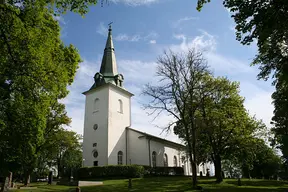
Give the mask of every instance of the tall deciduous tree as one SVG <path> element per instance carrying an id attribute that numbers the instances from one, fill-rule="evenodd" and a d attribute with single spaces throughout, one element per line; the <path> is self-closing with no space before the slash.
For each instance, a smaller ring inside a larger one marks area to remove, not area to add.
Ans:
<path id="1" fill-rule="evenodd" d="M 273 178 L 275 179 L 278 174 L 279 173 L 281 164 L 282 164 L 281 159 L 276 153 L 273 149 L 266 145 L 265 141 L 263 139 L 255 138 L 252 140 L 250 140 L 246 142 L 246 146 L 243 146 L 238 157 L 238 163 L 241 165 L 243 174 L 244 177 L 263 178 L 268 179 Z"/>
<path id="2" fill-rule="evenodd" d="M 288 107 L 288 102 L 287 100 L 288 90 L 288 21 L 287 17 L 288 13 L 288 1 L 284 0 L 252 0 L 254 1 L 246 0 L 223 0 L 224 6 L 230 10 L 236 24 L 236 36 L 238 41 L 245 45 L 248 45 L 254 41 L 257 41 L 258 52 L 252 64 L 259 66 L 260 72 L 258 76 L 261 79 L 267 80 L 269 76 L 272 72 L 274 80 L 273 83 L 276 89 L 272 96 L 274 105 L 275 106 L 273 120 L 274 127 L 273 131 L 275 135 L 275 144 L 278 144 L 286 161 L 288 162 L 288 113 L 287 115 Z M 205 3 L 210 2 L 210 0 L 198 0 L 198 5 L 197 9 L 200 10 Z"/>
<path id="3" fill-rule="evenodd" d="M 201 109 L 198 117 L 201 126 L 199 126 L 201 130 L 199 135 L 199 139 L 206 141 L 209 147 L 211 154 L 211 158 L 214 164 L 215 168 L 215 175 L 218 182 L 222 182 L 222 161 L 228 156 L 236 150 L 240 142 L 245 140 L 251 136 L 256 128 L 250 123 L 253 123 L 249 117 L 245 109 L 243 104 L 244 98 L 239 95 L 239 83 L 235 82 L 232 82 L 225 78 L 215 78 L 213 82 L 215 89 L 212 90 L 210 97 L 206 97 L 203 101 Z M 205 145 L 202 147 L 207 148 Z"/>
<path id="4" fill-rule="evenodd" d="M 199 96 L 199 91 L 201 84 L 210 73 L 206 62 L 202 56 L 201 52 L 191 48 L 187 53 L 183 53 L 165 52 L 163 56 L 158 59 L 158 66 L 156 76 L 160 79 L 157 85 L 152 85 L 148 84 L 144 89 L 143 94 L 150 97 L 152 101 L 145 105 L 145 109 L 152 110 L 152 114 L 156 114 L 156 116 L 163 112 L 167 113 L 173 117 L 175 121 L 171 122 L 166 128 L 170 130 L 176 123 L 180 123 L 184 129 L 184 137 L 188 147 L 189 160 L 191 164 L 193 177 L 193 186 L 196 187 L 197 183 L 196 165 L 197 161 L 196 140 L 195 112 L 199 109 L 201 100 Z"/>
<path id="5" fill-rule="evenodd" d="M 240 144 L 252 136 L 259 127 L 254 125 L 254 119 L 249 117 L 243 105 L 244 98 L 239 95 L 239 84 L 236 82 L 231 82 L 225 78 L 216 78 L 212 76 L 207 76 L 201 84 L 198 94 L 201 99 L 200 106 L 196 111 L 194 116 L 196 129 L 197 149 L 199 154 L 198 159 L 198 163 L 208 161 L 213 161 L 215 168 L 215 174 L 218 183 L 223 180 L 222 175 L 222 160 L 230 160 L 235 157 L 235 150 L 239 149 Z M 185 140 L 184 133 L 184 127 L 179 123 L 174 128 L 174 133 Z M 190 134 L 190 140 L 192 139 Z"/>
<path id="6" fill-rule="evenodd" d="M 47 117 L 50 112 L 50 107 L 58 99 L 64 98 L 68 93 L 66 86 L 72 84 L 78 64 L 81 60 L 77 50 L 73 45 L 65 46 L 60 39 L 60 30 L 59 23 L 52 18 L 52 14 L 58 13 L 63 13 L 67 10 L 77 12 L 82 15 L 88 11 L 88 5 L 97 2 L 96 0 L 82 0 L 78 1 L 62 0 L 57 0 L 53 1 L 47 0 L 32 1 L 28 0 L 2 0 L 0 3 L 0 75 L 0 143 L 1 141 L 0 150 L 1 171 L 4 172 L 16 170 L 22 170 L 27 177 L 36 165 L 38 147 L 44 143 L 45 139 L 44 135 L 47 124 Z"/>

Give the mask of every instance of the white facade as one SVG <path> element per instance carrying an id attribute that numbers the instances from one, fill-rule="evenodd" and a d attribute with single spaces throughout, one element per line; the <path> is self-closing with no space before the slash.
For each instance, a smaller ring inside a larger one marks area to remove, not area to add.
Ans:
<path id="1" fill-rule="evenodd" d="M 102 62 L 100 72 L 94 76 L 95 82 L 91 89 L 83 93 L 86 97 L 85 106 L 84 131 L 83 142 L 83 166 L 99 166 L 123 164 L 126 165 L 132 164 L 156 166 L 183 167 L 185 175 L 191 175 L 192 171 L 187 156 L 184 151 L 185 147 L 183 145 L 162 139 L 136 130 L 131 128 L 131 98 L 133 95 L 122 87 L 123 76 L 117 73 L 116 60 L 115 58 L 111 32 L 110 28 Z M 201 170 L 204 176 L 206 173 L 206 166 L 197 168 L 198 176 Z"/>
<path id="2" fill-rule="evenodd" d="M 106 84 L 97 89 L 92 90 L 85 93 L 86 97 L 84 126 L 83 147 L 83 161 L 84 166 L 102 166 L 106 165 L 117 164 L 117 152 L 125 149 L 125 128 L 130 126 L 130 98 L 132 94 L 112 84 Z M 96 158 L 94 153 L 97 152 L 98 156 Z"/>

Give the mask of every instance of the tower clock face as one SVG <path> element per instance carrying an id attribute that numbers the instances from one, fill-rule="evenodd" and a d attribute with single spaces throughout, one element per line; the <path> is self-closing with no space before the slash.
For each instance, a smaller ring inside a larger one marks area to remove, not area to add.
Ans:
<path id="1" fill-rule="evenodd" d="M 98 129 L 98 124 L 94 124 L 93 129 L 96 130 Z"/>

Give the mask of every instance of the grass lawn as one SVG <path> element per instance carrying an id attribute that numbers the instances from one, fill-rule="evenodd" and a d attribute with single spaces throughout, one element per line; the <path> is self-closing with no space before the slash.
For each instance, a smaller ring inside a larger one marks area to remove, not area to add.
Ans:
<path id="1" fill-rule="evenodd" d="M 110 180 L 104 181 L 104 185 L 98 186 L 81 187 L 81 192 L 107 192 L 124 191 L 146 192 L 153 191 L 162 192 L 166 191 L 167 192 L 186 191 L 192 192 L 191 187 L 191 182 L 190 178 L 186 177 L 155 177 L 153 178 L 133 179 L 132 184 L 132 189 L 128 191 L 128 180 Z M 226 179 L 223 183 L 219 184 L 215 184 L 213 179 L 199 179 L 199 186 L 203 186 L 204 191 L 219 192 L 229 192 L 233 191 L 238 192 L 273 192 L 271 191 L 280 192 L 288 192 L 288 182 L 277 181 L 263 180 L 254 180 L 242 179 L 242 186 L 238 187 L 237 185 L 237 181 L 232 179 Z M 30 192 L 55 191 L 64 192 L 75 191 L 75 187 L 63 186 L 55 185 L 49 186 L 44 183 L 33 183 L 29 186 L 37 186 L 37 189 L 17 190 L 12 191 L 19 192 Z"/>

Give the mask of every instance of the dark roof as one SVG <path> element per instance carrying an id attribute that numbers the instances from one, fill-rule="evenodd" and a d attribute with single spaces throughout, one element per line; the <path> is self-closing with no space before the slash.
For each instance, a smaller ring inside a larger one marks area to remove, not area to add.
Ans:
<path id="1" fill-rule="evenodd" d="M 138 130 L 134 129 L 130 127 L 127 127 L 127 129 L 137 132 L 146 136 L 146 137 L 154 139 L 168 144 L 183 148 L 185 148 L 185 146 L 181 144 L 171 141 L 155 136 L 144 132 L 142 132 Z"/>

